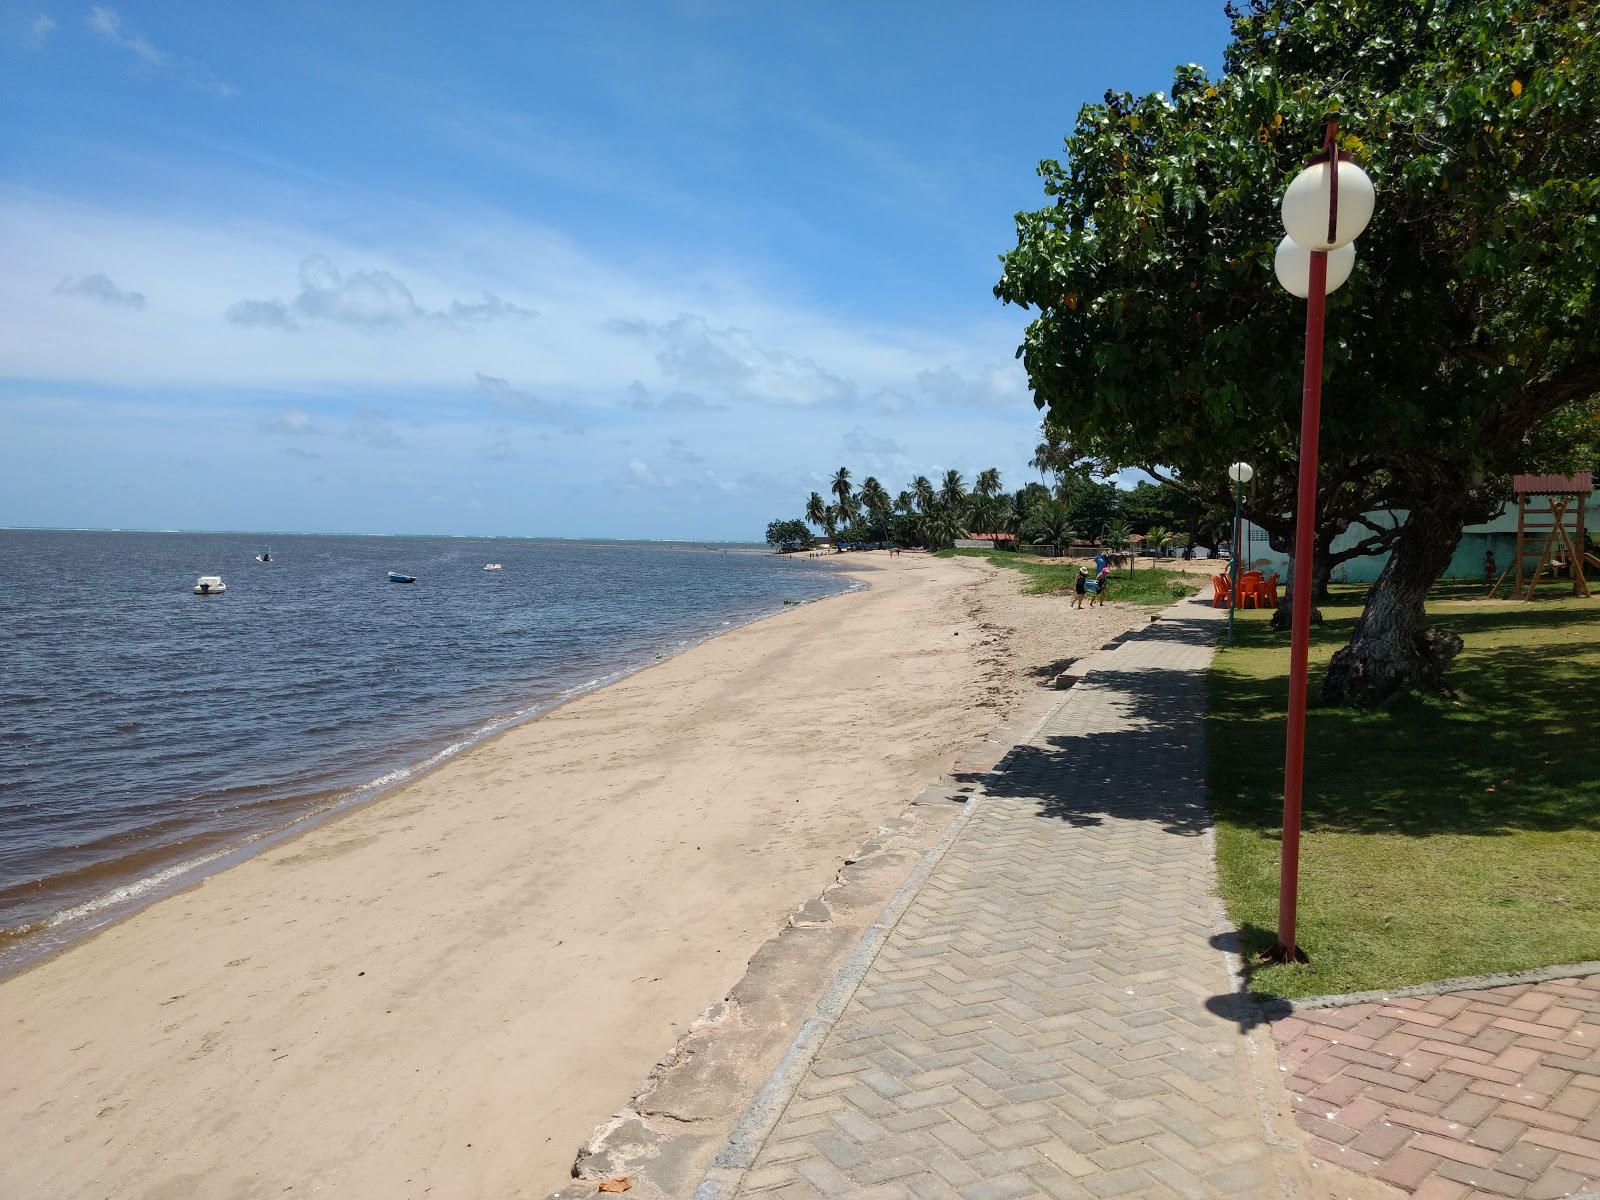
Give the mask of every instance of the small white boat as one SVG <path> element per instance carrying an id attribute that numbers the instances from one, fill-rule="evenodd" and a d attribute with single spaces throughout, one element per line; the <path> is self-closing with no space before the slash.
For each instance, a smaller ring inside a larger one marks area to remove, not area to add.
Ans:
<path id="1" fill-rule="evenodd" d="M 225 593 L 226 587 L 221 576 L 200 576 L 193 590 L 195 595 L 219 595 Z"/>
<path id="2" fill-rule="evenodd" d="M 486 571 L 496 572 L 504 570 L 502 564 L 496 563 L 485 564 L 483 569 Z"/>

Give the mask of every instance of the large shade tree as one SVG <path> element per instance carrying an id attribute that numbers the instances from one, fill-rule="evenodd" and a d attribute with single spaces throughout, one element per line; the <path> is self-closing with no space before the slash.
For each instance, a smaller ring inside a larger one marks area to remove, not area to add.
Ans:
<path id="1" fill-rule="evenodd" d="M 1371 524 L 1367 549 L 1392 549 L 1349 644 L 1337 654 L 1324 688 L 1335 699 L 1374 704 L 1410 687 L 1437 687 L 1456 642 L 1428 631 L 1422 599 L 1449 559 L 1464 524 L 1487 517 L 1540 431 L 1600 390 L 1596 277 L 1600 270 L 1600 55 L 1591 4 L 1532 0 L 1255 0 L 1245 9 L 1230 7 L 1234 36 L 1218 79 L 1193 66 L 1178 69 L 1170 96 L 1112 93 L 1081 111 L 1063 161 L 1040 164 L 1050 206 L 1018 217 L 1018 246 L 1006 255 L 997 297 L 1038 310 L 1020 349 L 1037 400 L 1079 454 L 1106 465 L 1139 466 L 1212 499 L 1224 498 L 1227 463 L 1243 457 L 1258 468 L 1252 518 L 1281 540 L 1292 530 L 1304 311 L 1271 277 L 1281 192 L 1319 142 L 1327 113 L 1341 112 L 1341 146 L 1359 158 L 1379 189 L 1379 209 L 1361 242 L 1354 276 L 1329 302 L 1317 540 L 1321 547 L 1378 508 L 1406 511 L 1402 525 Z"/>

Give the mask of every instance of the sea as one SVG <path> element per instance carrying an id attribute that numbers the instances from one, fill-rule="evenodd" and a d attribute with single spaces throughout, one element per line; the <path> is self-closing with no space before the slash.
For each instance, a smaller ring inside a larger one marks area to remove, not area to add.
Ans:
<path id="1" fill-rule="evenodd" d="M 827 560 L 777 555 L 750 547 L 526 539 L 0 530 L 0 976 L 340 811 L 372 800 L 499 732 L 729 629 L 858 586 Z M 200 575 L 221 575 L 225 594 L 193 595 Z M 414 584 L 389 583 L 390 570 L 415 577 Z"/>

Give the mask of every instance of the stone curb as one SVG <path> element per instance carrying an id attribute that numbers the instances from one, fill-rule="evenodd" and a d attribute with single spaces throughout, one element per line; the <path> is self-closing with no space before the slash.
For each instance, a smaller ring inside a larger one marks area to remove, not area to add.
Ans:
<path id="1" fill-rule="evenodd" d="M 1523 984 L 1531 984 L 1600 974 L 1600 960 L 1509 972 L 1494 972 L 1396 988 L 1300 998 L 1291 1000 L 1272 998 L 1259 1002 L 1275 1019 L 1300 1009 L 1331 1008 L 1410 997 L 1433 996 L 1463 990 L 1481 990 Z M 1579 1196 L 1570 1200 L 1583 1200 Z"/>

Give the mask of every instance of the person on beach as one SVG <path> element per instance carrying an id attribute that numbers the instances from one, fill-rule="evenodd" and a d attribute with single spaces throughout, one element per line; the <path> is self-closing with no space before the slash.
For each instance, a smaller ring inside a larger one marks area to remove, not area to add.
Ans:
<path id="1" fill-rule="evenodd" d="M 1080 609 L 1084 607 L 1085 596 L 1087 591 L 1088 575 L 1086 567 L 1079 566 L 1074 582 L 1074 597 L 1071 607 Z"/>
<path id="2" fill-rule="evenodd" d="M 1101 566 L 1095 582 L 1094 599 L 1090 602 L 1105 605 L 1110 575 L 1110 568 L 1108 564 Z"/>

